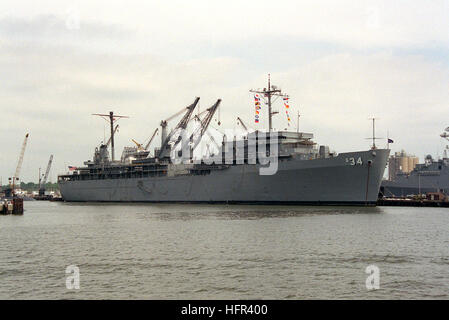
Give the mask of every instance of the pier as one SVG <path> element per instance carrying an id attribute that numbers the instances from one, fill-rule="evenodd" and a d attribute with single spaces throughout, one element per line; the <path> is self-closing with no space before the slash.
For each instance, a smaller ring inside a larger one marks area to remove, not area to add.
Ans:
<path id="1" fill-rule="evenodd" d="M 445 201 L 435 201 L 424 199 L 420 200 L 416 199 L 409 199 L 387 198 L 380 198 L 382 199 L 378 199 L 377 204 L 379 206 L 391 206 L 414 207 L 449 207 L 449 202 Z"/>
<path id="2" fill-rule="evenodd" d="M 14 198 L 10 199 L 6 199 L 0 200 L 0 214 L 3 215 L 12 214 L 19 215 L 23 214 L 24 209 L 23 208 L 23 199 L 21 198 Z"/>

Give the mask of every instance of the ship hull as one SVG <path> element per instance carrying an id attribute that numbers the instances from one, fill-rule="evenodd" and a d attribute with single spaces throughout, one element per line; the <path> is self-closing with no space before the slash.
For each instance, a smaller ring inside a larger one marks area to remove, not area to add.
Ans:
<path id="1" fill-rule="evenodd" d="M 388 181 L 386 180 L 382 182 L 380 192 L 386 197 L 405 197 L 411 195 L 425 194 L 429 192 L 442 192 L 449 195 L 449 170 L 445 171 L 441 171 L 438 175 L 412 175 L 398 179 L 395 181 Z"/>
<path id="2" fill-rule="evenodd" d="M 360 205 L 375 205 L 377 200 L 381 181 L 386 166 L 389 150 L 379 149 L 366 151 L 345 153 L 340 154 L 336 157 L 310 160 L 301 160 L 294 158 L 279 161 L 277 172 L 273 175 L 259 175 L 259 165 L 244 164 L 233 165 L 221 170 L 211 170 L 210 174 L 204 175 L 182 175 L 174 176 L 119 179 L 91 180 L 59 181 L 59 187 L 64 201 L 100 202 L 144 202 L 237 203 L 276 204 Z"/>

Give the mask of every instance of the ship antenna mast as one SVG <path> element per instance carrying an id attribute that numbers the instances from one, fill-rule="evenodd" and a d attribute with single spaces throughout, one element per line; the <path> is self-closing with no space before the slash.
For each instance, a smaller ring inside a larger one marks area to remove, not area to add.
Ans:
<path id="1" fill-rule="evenodd" d="M 268 76 L 268 88 L 263 88 L 263 90 L 255 90 L 253 89 L 249 92 L 261 94 L 267 98 L 268 109 L 269 125 L 269 131 L 272 131 L 272 117 L 273 115 L 278 113 L 277 111 L 273 112 L 272 111 L 272 97 L 275 96 L 286 96 L 281 93 L 281 89 L 278 88 L 274 86 L 271 86 L 270 75 L 269 73 Z"/>
<path id="2" fill-rule="evenodd" d="M 111 135 L 110 139 L 111 145 L 111 153 L 112 163 L 114 160 L 114 156 L 115 158 L 114 151 L 114 136 L 115 132 L 114 127 L 114 123 L 115 123 L 122 118 L 129 118 L 129 116 L 114 115 L 113 111 L 110 111 L 109 114 L 91 114 L 94 115 L 99 116 L 101 117 L 110 123 L 110 127 Z"/>
<path id="3" fill-rule="evenodd" d="M 378 118 L 377 118 L 371 117 L 373 118 L 369 118 L 369 120 L 372 120 L 372 137 L 368 138 L 366 138 L 372 140 L 372 144 L 373 142 L 371 149 L 373 150 L 377 149 L 375 142 L 376 139 L 384 139 L 375 136 L 375 120 L 378 120 Z"/>

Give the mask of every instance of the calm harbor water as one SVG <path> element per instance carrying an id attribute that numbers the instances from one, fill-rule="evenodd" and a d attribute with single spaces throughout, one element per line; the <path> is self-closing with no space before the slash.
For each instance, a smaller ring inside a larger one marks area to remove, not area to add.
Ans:
<path id="1" fill-rule="evenodd" d="M 373 208 L 272 206 L 133 204 L 71 204 L 34 201 L 26 203 L 24 216 L 0 216 L 0 299 L 313 299 L 449 299 L 449 210 L 445 208 L 409 208 L 383 207 Z M 367 290 L 365 268 L 370 265 L 378 266 L 380 273 L 380 290 Z M 80 269 L 80 290 L 66 289 L 66 268 L 74 264 Z"/>

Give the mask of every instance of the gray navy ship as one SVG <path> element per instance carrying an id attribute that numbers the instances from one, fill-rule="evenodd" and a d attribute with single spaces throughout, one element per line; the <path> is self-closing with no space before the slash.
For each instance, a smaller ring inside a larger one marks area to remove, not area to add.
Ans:
<path id="1" fill-rule="evenodd" d="M 264 98 L 268 107 L 269 128 L 267 132 L 257 131 L 249 132 L 239 138 L 223 136 L 220 144 L 208 132 L 208 127 L 221 101 L 217 101 L 213 106 L 193 116 L 199 98 L 174 116 L 184 114 L 176 126 L 168 134 L 167 123 L 173 117 L 161 122 L 161 145 L 151 153 L 147 148 L 155 136 L 157 128 L 146 146 L 136 143 L 137 147 L 125 147 L 120 160 L 114 160 L 114 134 L 117 128 L 116 121 L 122 117 L 110 113 L 102 116 L 109 119 L 111 130 L 111 138 L 96 149 L 92 160 L 84 162 L 84 166 L 73 168 L 71 173 L 57 176 L 61 195 L 65 201 L 120 202 L 160 202 L 285 204 L 340 205 L 376 205 L 381 182 L 390 150 L 373 148 L 368 150 L 340 153 L 330 152 L 328 146 L 318 146 L 313 140 L 313 134 L 295 131 L 274 131 L 271 125 L 272 117 L 271 100 L 276 95 L 283 96 L 280 90 L 268 83 L 268 87 L 257 92 Z M 217 146 L 216 151 L 203 154 L 198 158 L 193 157 L 194 151 L 207 140 Z M 192 120 L 196 121 L 196 127 L 188 131 Z"/>
<path id="2" fill-rule="evenodd" d="M 431 155 L 426 155 L 424 163 L 416 165 L 414 169 L 409 173 L 400 173 L 392 180 L 386 180 L 382 181 L 380 191 L 383 196 L 388 197 L 404 197 L 412 195 L 420 195 L 428 193 L 441 192 L 449 196 L 449 168 L 448 145 L 444 152 L 443 159 L 434 160 Z M 449 141 L 449 126 L 440 136 Z"/>

